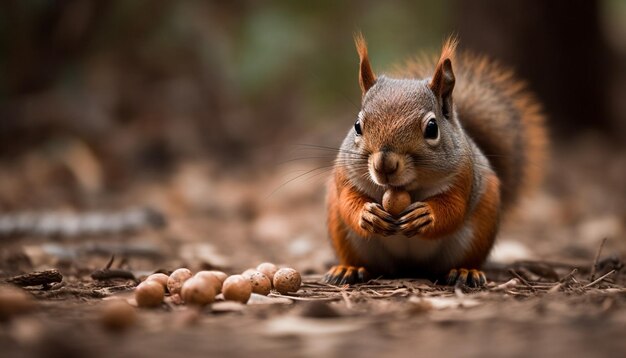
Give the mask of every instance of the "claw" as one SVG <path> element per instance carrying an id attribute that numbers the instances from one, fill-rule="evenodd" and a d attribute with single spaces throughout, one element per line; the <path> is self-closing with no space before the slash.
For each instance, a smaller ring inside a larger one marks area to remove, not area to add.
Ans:
<path id="1" fill-rule="evenodd" d="M 358 278 L 358 282 L 362 282 L 363 283 L 368 281 L 369 279 L 369 275 L 368 271 L 364 268 L 363 267 L 359 267 L 357 276 Z"/>
<path id="2" fill-rule="evenodd" d="M 355 267 L 349 266 L 346 270 L 343 275 L 343 278 L 339 281 L 339 285 L 343 285 L 348 284 L 355 282 L 356 282 L 357 276 L 357 268 Z"/>
<path id="3" fill-rule="evenodd" d="M 459 269 L 451 269 L 446 277 L 446 281 L 448 285 L 453 286 L 466 286 L 475 288 L 479 288 L 484 286 L 487 282 L 485 274 L 482 271 L 474 269 L 467 269 L 461 268 Z"/>
<path id="4" fill-rule="evenodd" d="M 337 266 L 337 267 L 335 271 L 332 275 L 332 277 L 329 283 L 336 285 L 338 285 L 343 277 L 344 277 L 346 271 L 347 271 L 346 267 L 341 266 Z"/>
<path id="5" fill-rule="evenodd" d="M 405 217 L 397 222 L 396 224 L 399 225 L 403 225 L 415 220 L 417 220 L 427 216 L 428 214 L 429 213 L 424 213 L 420 215 L 415 217 L 416 218 Z"/>
<path id="6" fill-rule="evenodd" d="M 422 202 L 415 202 L 407 207 L 406 209 L 399 214 L 399 217 L 403 217 L 416 209 L 421 208 L 426 206 L 426 204 Z"/>
<path id="7" fill-rule="evenodd" d="M 448 274 L 446 280 L 447 285 L 451 286 L 455 285 L 456 282 L 458 277 L 458 271 L 455 269 L 451 269 Z"/>
<path id="8" fill-rule="evenodd" d="M 322 279 L 323 282 L 334 285 L 344 285 L 348 284 L 361 283 L 365 282 L 368 278 L 368 274 L 366 270 L 362 267 L 349 266 L 345 265 L 338 265 L 333 267 L 326 273 Z"/>

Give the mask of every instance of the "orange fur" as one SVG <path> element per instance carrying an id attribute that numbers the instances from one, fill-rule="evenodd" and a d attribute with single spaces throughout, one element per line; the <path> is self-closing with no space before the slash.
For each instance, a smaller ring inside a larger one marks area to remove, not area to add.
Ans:
<path id="1" fill-rule="evenodd" d="M 424 202 L 430 207 L 433 220 L 433 224 L 427 227 L 421 234 L 424 237 L 430 239 L 437 239 L 454 232 L 462 225 L 465 219 L 467 211 L 468 201 L 472 187 L 472 180 L 473 172 L 471 166 L 466 166 L 457 175 L 450 189 L 442 193 L 429 198 Z"/>
<path id="2" fill-rule="evenodd" d="M 340 264 L 345 265 L 357 266 L 362 265 L 361 261 L 350 245 L 347 237 L 346 226 L 362 237 L 370 237 L 369 233 L 360 227 L 359 222 L 361 213 L 365 204 L 371 200 L 358 192 L 347 180 L 341 169 L 336 169 L 334 180 L 329 182 L 328 187 L 327 205 L 328 207 L 328 227 L 333 246 L 339 260 Z"/>
<path id="3" fill-rule="evenodd" d="M 487 257 L 493 245 L 497 231 L 500 212 L 500 182 L 495 174 L 490 174 L 485 177 L 486 189 L 481 198 L 470 219 L 472 226 L 474 239 L 472 243 L 470 251 L 466 254 L 465 263 L 460 266 L 467 268 L 479 268 Z"/>

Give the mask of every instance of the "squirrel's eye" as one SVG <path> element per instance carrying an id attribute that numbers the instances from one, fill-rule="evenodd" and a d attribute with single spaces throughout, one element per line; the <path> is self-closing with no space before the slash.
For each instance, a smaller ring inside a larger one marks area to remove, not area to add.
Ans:
<path id="1" fill-rule="evenodd" d="M 354 129 L 355 129 L 357 135 L 362 135 L 362 131 L 361 127 L 360 120 L 357 120 L 354 125 Z"/>
<path id="2" fill-rule="evenodd" d="M 438 128 L 437 121 L 433 118 L 428 121 L 424 130 L 424 135 L 425 139 L 437 139 L 439 133 Z"/>

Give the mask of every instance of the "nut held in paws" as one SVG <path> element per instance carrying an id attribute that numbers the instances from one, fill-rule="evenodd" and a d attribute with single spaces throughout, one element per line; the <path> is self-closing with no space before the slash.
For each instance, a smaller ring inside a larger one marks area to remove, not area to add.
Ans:
<path id="1" fill-rule="evenodd" d="M 401 191 L 392 189 L 390 189 L 385 192 L 383 196 L 382 203 L 384 209 L 391 214 L 395 216 L 399 215 L 403 211 L 411 204 L 411 198 L 409 193 L 405 191 Z"/>

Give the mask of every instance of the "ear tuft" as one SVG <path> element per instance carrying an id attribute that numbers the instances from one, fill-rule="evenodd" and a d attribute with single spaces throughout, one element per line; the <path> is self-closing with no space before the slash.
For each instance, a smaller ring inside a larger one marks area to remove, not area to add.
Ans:
<path id="1" fill-rule="evenodd" d="M 455 83 L 455 76 L 452 69 L 452 60 L 454 59 L 456 48 L 458 44 L 458 39 L 452 35 L 444 43 L 439 60 L 429 86 L 433 92 L 441 102 L 443 112 L 446 117 L 449 112 L 452 108 L 452 100 L 451 96 Z"/>
<path id="2" fill-rule="evenodd" d="M 459 41 L 457 37 L 453 35 L 453 36 L 448 37 L 448 38 L 444 43 L 442 47 L 441 56 L 440 54 L 439 64 L 440 64 L 446 59 L 448 59 L 453 60 L 455 56 L 456 52 L 456 49 L 458 45 Z"/>
<path id="3" fill-rule="evenodd" d="M 359 82 L 362 92 L 363 97 L 367 91 L 376 83 L 376 77 L 371 68 L 371 67 L 368 55 L 368 51 L 366 42 L 363 36 L 360 32 L 356 32 L 354 36 L 354 40 L 359 57 L 360 61 L 359 70 Z"/>

